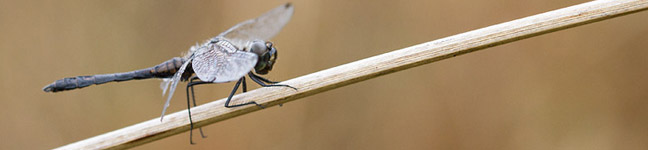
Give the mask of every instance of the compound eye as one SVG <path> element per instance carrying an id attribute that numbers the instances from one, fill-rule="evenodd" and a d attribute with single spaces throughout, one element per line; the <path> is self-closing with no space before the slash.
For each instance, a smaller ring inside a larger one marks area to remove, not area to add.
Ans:
<path id="1" fill-rule="evenodd" d="M 250 51 L 257 54 L 263 54 L 266 50 L 267 49 L 264 44 L 265 43 L 259 42 L 253 42 L 250 48 Z"/>

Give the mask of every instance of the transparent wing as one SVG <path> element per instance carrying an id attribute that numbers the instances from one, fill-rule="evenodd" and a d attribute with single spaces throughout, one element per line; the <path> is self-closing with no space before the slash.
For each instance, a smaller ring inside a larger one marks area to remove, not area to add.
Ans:
<path id="1" fill-rule="evenodd" d="M 161 83 L 160 86 L 160 87 L 163 91 L 162 95 L 165 95 L 168 88 L 170 84 L 171 80 L 171 78 L 163 78 Z"/>
<path id="2" fill-rule="evenodd" d="M 245 21 L 236 25 L 224 32 L 217 37 L 222 37 L 229 40 L 233 44 L 239 48 L 244 48 L 248 42 L 255 40 L 259 40 L 266 41 L 275 36 L 291 18 L 294 11 L 294 7 L 291 3 L 287 3 L 269 11 L 257 18 Z"/>
<path id="3" fill-rule="evenodd" d="M 198 50 L 192 61 L 192 67 L 195 73 L 202 81 L 218 83 L 238 80 L 250 71 L 256 64 L 258 58 L 256 54 L 238 50 L 226 41 L 220 41 L 200 48 L 203 50 Z"/>
<path id="4" fill-rule="evenodd" d="M 169 94 L 167 99 L 164 105 L 160 120 L 161 121 L 162 121 L 165 114 L 166 110 L 170 104 L 170 101 L 172 97 L 178 83 L 179 83 L 182 76 L 188 65 L 191 61 L 191 59 L 188 59 L 179 69 L 170 80 L 164 80 L 162 84 L 163 84 L 166 86 L 170 84 L 172 85 L 169 87 L 164 87 L 163 90 L 163 95 L 165 91 L 166 93 L 166 89 L 169 88 Z"/>

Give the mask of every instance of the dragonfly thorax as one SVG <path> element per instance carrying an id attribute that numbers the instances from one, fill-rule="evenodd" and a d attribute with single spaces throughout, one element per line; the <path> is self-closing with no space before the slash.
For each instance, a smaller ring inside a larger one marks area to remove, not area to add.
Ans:
<path id="1" fill-rule="evenodd" d="M 277 58 L 278 54 L 276 49 L 271 42 L 257 41 L 253 41 L 250 46 L 250 52 L 257 54 L 258 58 L 258 60 L 254 68 L 256 73 L 259 74 L 263 75 L 268 73 L 268 72 L 272 70 L 273 66 L 274 65 Z"/>

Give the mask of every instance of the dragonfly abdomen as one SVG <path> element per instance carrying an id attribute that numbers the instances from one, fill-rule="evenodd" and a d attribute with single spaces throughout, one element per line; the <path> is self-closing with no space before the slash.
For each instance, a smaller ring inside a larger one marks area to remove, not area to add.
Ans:
<path id="1" fill-rule="evenodd" d="M 127 72 L 107 74 L 101 74 L 97 75 L 85 76 L 70 77 L 58 80 L 44 87 L 42 91 L 49 92 L 56 92 L 69 90 L 81 88 L 89 86 L 94 84 L 98 84 L 97 85 L 109 82 L 114 82 L 145 79 L 152 78 L 168 78 L 173 76 L 184 62 L 185 60 L 179 57 L 175 57 L 160 64 L 153 67 Z"/>

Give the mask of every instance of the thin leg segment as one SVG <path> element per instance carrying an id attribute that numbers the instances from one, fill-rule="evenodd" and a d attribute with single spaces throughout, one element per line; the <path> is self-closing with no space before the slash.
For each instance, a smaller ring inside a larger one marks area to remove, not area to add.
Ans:
<path id="1" fill-rule="evenodd" d="M 281 87 L 287 87 L 291 88 L 295 90 L 297 90 L 297 88 L 295 88 L 289 85 L 279 84 L 273 84 L 279 82 L 274 82 L 256 75 L 251 72 L 248 73 L 248 74 L 251 79 L 258 84 L 263 87 L 274 87 L 272 86 Z M 271 84 L 266 84 L 266 83 L 270 83 Z"/>
<path id="2" fill-rule="evenodd" d="M 190 123 L 190 144 L 196 144 L 194 143 L 193 143 L 192 139 L 193 123 L 191 115 L 191 111 L 190 96 L 189 96 L 191 93 L 191 100 L 193 101 L 193 105 L 194 107 L 197 105 L 195 99 L 194 89 L 193 86 L 197 85 L 206 84 L 210 84 L 213 82 L 209 82 L 197 81 L 199 79 L 196 77 L 192 77 L 186 88 L 187 98 L 187 105 Z M 203 132 L 201 127 L 199 130 L 202 138 L 206 137 Z M 191 92 L 189 92 L 189 89 L 191 89 Z"/>
<path id="3" fill-rule="evenodd" d="M 235 85 L 232 91 L 228 97 L 225 103 L 225 107 L 230 108 L 242 106 L 252 104 L 254 104 L 262 108 L 264 108 L 263 106 L 259 104 L 254 101 L 248 102 L 247 103 L 231 105 L 229 104 L 233 96 L 236 92 L 241 83 L 245 83 L 245 77 L 243 77 L 239 79 Z M 247 85 L 243 84 L 244 89 L 242 90 L 247 91 L 246 86 Z"/>
<path id="4" fill-rule="evenodd" d="M 267 83 L 274 84 L 281 82 L 279 81 L 271 81 L 267 79 L 257 75 L 251 72 L 248 73 L 249 76 L 253 76 L 253 77 L 258 79 Z"/>

